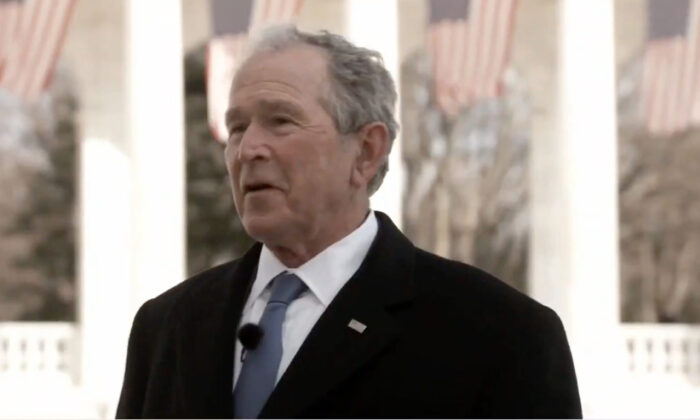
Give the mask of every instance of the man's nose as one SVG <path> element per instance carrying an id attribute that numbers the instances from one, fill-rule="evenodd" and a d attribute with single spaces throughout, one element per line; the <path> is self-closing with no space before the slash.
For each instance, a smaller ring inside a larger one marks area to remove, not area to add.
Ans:
<path id="1" fill-rule="evenodd" d="M 238 147 L 238 158 L 242 161 L 249 161 L 259 159 L 266 159 L 270 157 L 270 152 L 265 131 L 259 125 L 251 123 L 246 129 L 241 138 Z"/>

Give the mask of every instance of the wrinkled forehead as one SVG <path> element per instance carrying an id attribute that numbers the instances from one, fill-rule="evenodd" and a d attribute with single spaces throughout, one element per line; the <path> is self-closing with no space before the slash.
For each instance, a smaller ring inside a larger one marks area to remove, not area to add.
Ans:
<path id="1" fill-rule="evenodd" d="M 328 56 L 323 50 L 317 47 L 303 44 L 295 44 L 278 49 L 255 52 L 242 62 L 235 74 L 231 84 L 229 95 L 231 102 L 236 91 L 242 87 L 256 81 L 263 80 L 293 84 L 307 90 L 317 88 L 322 97 L 328 86 Z"/>

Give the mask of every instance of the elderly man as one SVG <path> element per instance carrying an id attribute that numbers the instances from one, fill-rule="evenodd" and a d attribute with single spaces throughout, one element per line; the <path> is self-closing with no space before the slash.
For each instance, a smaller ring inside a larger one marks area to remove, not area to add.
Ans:
<path id="1" fill-rule="evenodd" d="M 226 119 L 230 135 L 225 152 L 235 204 L 246 231 L 258 242 L 242 258 L 205 271 L 144 304 L 135 318 L 129 344 L 125 378 L 117 415 L 121 417 L 342 417 L 581 417 L 581 409 L 573 364 L 562 324 L 555 313 L 475 267 L 441 258 L 413 246 L 385 214 L 369 209 L 369 197 L 379 186 L 387 169 L 387 157 L 398 128 L 393 113 L 396 97 L 395 87 L 377 52 L 356 47 L 338 35 L 301 33 L 291 26 L 267 32 L 234 77 Z"/>

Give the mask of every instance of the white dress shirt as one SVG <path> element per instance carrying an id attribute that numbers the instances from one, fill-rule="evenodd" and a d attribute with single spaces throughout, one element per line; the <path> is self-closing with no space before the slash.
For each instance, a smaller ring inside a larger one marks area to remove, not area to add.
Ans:
<path id="1" fill-rule="evenodd" d="M 298 268 L 288 268 L 264 245 L 258 263 L 257 273 L 249 296 L 246 302 L 238 328 L 248 323 L 258 324 L 271 294 L 270 285 L 272 279 L 283 271 L 294 273 L 305 283 L 308 289 L 289 305 L 282 328 L 282 355 L 276 381 L 279 380 L 314 325 L 340 290 L 358 269 L 366 256 L 378 230 L 378 221 L 372 211 L 359 227 L 343 238 L 330 246 Z M 242 346 L 239 340 L 236 340 L 235 352 L 234 389 L 239 377 L 242 365 L 240 361 Z"/>

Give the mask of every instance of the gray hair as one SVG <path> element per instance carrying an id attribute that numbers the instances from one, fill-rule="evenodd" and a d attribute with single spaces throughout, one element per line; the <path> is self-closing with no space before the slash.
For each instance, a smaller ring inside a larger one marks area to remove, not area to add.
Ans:
<path id="1" fill-rule="evenodd" d="M 384 66 L 381 54 L 376 51 L 355 46 L 342 36 L 325 31 L 314 34 L 302 32 L 292 25 L 270 27 L 259 36 L 248 51 L 248 59 L 260 53 L 278 51 L 300 44 L 318 47 L 328 55 L 328 72 L 330 84 L 330 91 L 326 98 L 321 98 L 324 106 L 333 120 L 339 133 L 343 135 L 355 133 L 368 123 L 375 122 L 384 123 L 388 131 L 390 151 L 399 127 L 393 113 L 397 97 L 395 85 L 389 73 Z M 383 163 L 368 185 L 368 194 L 373 194 L 380 186 L 388 169 L 388 153 Z"/>

